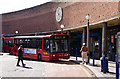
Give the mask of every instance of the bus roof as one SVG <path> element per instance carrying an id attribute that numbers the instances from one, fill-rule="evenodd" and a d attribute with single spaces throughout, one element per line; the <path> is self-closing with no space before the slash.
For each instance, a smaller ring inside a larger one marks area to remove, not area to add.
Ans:
<path id="1" fill-rule="evenodd" d="M 53 34 L 49 35 L 45 35 L 33 36 L 22 36 L 10 37 L 7 38 L 41 38 L 45 37 L 43 38 L 50 37 L 56 35 L 67 35 L 65 34 Z"/>
<path id="2" fill-rule="evenodd" d="M 50 37 L 52 35 L 42 35 L 38 36 L 17 36 L 12 38 L 39 38 L 46 37 Z"/>

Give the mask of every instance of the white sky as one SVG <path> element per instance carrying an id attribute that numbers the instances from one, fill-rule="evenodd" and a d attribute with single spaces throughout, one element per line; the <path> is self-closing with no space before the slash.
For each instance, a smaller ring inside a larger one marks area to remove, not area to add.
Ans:
<path id="1" fill-rule="evenodd" d="M 52 0 L 0 0 L 0 14 L 11 12 L 21 10 L 23 9 L 32 7 L 38 5 L 43 4 L 43 3 L 51 1 Z"/>

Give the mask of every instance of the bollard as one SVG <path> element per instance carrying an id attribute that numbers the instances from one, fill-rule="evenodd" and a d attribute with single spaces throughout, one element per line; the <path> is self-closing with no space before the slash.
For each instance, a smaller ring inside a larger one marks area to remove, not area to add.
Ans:
<path id="1" fill-rule="evenodd" d="M 77 62 L 77 57 L 78 53 L 77 52 L 77 47 L 76 50 L 76 64 Z"/>
<path id="2" fill-rule="evenodd" d="M 93 49 L 93 67 L 94 65 L 94 59 L 95 51 Z"/>
<path id="3" fill-rule="evenodd" d="M 119 79 L 119 65 L 117 61 L 117 54 L 115 55 L 116 59 L 116 79 Z"/>
<path id="4" fill-rule="evenodd" d="M 101 59 L 101 72 L 103 72 L 103 56 Z"/>
<path id="5" fill-rule="evenodd" d="M 101 60 L 101 72 L 106 71 L 104 70 L 105 68 L 104 69 L 105 63 L 105 52 L 103 52 L 103 56 Z M 104 62 L 104 63 L 103 64 L 103 62 Z"/>
<path id="6" fill-rule="evenodd" d="M 106 73 L 108 70 L 108 61 L 105 57 L 105 50 L 103 53 L 103 64 L 102 62 L 103 66 L 103 73 Z"/>
<path id="7" fill-rule="evenodd" d="M 103 59 L 103 73 L 106 73 L 106 61 L 104 56 Z"/>
<path id="8" fill-rule="evenodd" d="M 76 62 L 77 60 L 77 47 L 76 49 Z"/>

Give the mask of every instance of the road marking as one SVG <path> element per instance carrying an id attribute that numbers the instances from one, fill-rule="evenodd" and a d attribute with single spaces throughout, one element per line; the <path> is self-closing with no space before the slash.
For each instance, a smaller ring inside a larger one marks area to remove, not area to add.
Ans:
<path id="1" fill-rule="evenodd" d="M 88 71 L 87 71 L 84 66 L 80 66 L 81 68 L 82 69 L 85 71 L 88 76 L 88 77 L 92 77 L 91 76 Z M 84 67 L 84 68 L 83 68 L 83 67 Z"/>

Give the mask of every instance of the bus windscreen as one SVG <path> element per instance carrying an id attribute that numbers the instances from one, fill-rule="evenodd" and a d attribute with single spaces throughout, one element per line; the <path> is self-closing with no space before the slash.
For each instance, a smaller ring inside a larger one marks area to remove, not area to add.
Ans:
<path id="1" fill-rule="evenodd" d="M 68 48 L 68 36 L 52 36 L 50 40 L 50 52 L 53 53 L 64 53 L 69 51 Z"/>

